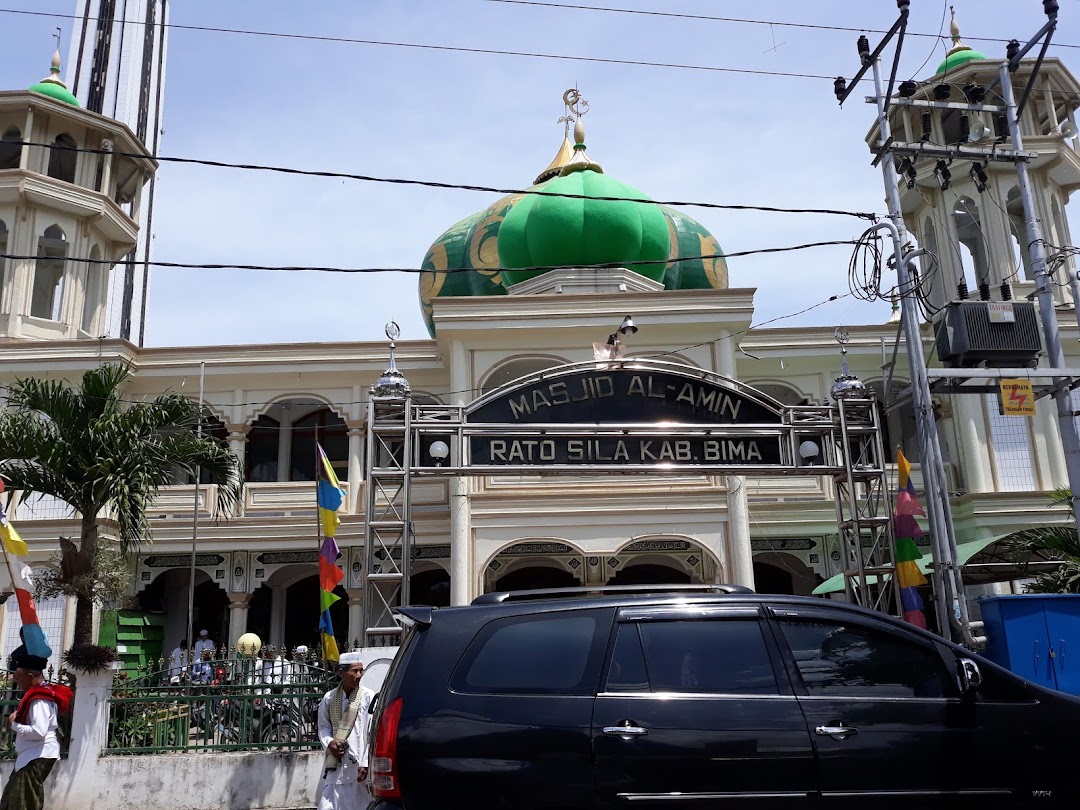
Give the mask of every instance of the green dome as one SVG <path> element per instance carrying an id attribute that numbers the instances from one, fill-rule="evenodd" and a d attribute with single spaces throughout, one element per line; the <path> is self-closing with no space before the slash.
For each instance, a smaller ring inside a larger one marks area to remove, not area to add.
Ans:
<path id="1" fill-rule="evenodd" d="M 966 48 L 948 54 L 945 59 L 939 66 L 935 72 L 935 75 L 939 75 L 948 71 L 952 71 L 969 62 L 977 60 L 984 60 L 988 58 L 980 52 L 970 48 Z"/>
<path id="2" fill-rule="evenodd" d="M 630 200 L 649 200 L 639 191 L 589 167 L 551 180 L 545 186 L 545 191 L 581 196 L 586 199 L 532 195 L 508 212 L 499 233 L 498 253 L 506 284 L 515 284 L 547 272 L 510 269 L 552 265 L 577 266 L 622 262 L 647 261 L 655 263 L 630 265 L 631 270 L 656 281 L 662 281 L 670 246 L 668 223 L 657 205 L 635 203 Z M 620 197 L 624 200 L 588 199 L 599 197 Z"/>
<path id="3" fill-rule="evenodd" d="M 728 269 L 725 258 L 672 260 L 680 256 L 708 256 L 722 254 L 722 249 L 715 237 L 697 221 L 680 211 L 664 206 L 657 206 L 668 221 L 670 245 L 667 266 L 663 280 L 667 290 L 693 289 L 724 289 L 728 287 Z"/>
<path id="4" fill-rule="evenodd" d="M 51 82 L 44 81 L 33 85 L 28 89 L 32 92 L 39 93 L 69 104 L 76 107 L 80 106 L 78 101 L 75 96 L 62 85 Z"/>
<path id="5" fill-rule="evenodd" d="M 419 281 L 419 294 L 422 311 L 430 334 L 434 338 L 435 330 L 432 318 L 432 300 L 437 297 L 506 295 L 506 291 L 498 270 L 499 264 L 496 243 L 499 228 L 507 211 L 525 195 L 518 194 L 502 198 L 487 208 L 458 222 L 438 237 L 427 252 L 422 263 Z"/>
<path id="6" fill-rule="evenodd" d="M 80 106 L 78 101 L 59 77 L 61 63 L 58 49 L 52 56 L 49 76 L 30 87 L 28 91 L 39 93 L 76 107 Z"/>

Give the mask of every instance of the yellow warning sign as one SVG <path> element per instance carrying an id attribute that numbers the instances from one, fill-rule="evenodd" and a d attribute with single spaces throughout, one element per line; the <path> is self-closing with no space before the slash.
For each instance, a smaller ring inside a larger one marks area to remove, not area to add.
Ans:
<path id="1" fill-rule="evenodd" d="M 1000 379 L 1000 397 L 1003 415 L 1012 415 L 1031 416 L 1035 415 L 1035 399 L 1033 389 L 1030 381 L 1021 379 Z"/>

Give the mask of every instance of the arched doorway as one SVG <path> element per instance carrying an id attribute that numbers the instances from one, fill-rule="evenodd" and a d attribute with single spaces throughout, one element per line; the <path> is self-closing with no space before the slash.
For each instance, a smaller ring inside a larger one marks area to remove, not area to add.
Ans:
<path id="1" fill-rule="evenodd" d="M 415 573 L 410 580 L 410 603 L 414 605 L 425 605 L 435 607 L 444 607 L 450 605 L 450 575 L 440 567 Z"/>
<path id="2" fill-rule="evenodd" d="M 288 585 L 285 592 L 285 613 L 282 639 L 284 646 L 290 649 L 301 644 L 317 649 L 320 639 L 318 627 L 319 615 L 319 585 L 317 573 Z M 330 613 L 339 649 L 351 649 L 354 638 L 359 639 L 359 629 L 348 627 L 348 595 L 340 585 L 334 592 L 341 598 L 330 606 Z"/>
<path id="3" fill-rule="evenodd" d="M 792 574 L 777 566 L 768 563 L 754 561 L 753 567 L 755 591 L 764 594 L 783 594 L 790 595 L 795 593 Z"/>
<path id="4" fill-rule="evenodd" d="M 577 587 L 582 584 L 577 575 L 564 569 L 545 565 L 528 565 L 516 569 L 496 579 L 494 590 L 499 591 L 530 590 L 535 589 Z"/>
<path id="5" fill-rule="evenodd" d="M 688 573 L 666 565 L 654 563 L 632 563 L 618 571 L 606 584 L 610 586 L 625 585 L 652 584 L 690 584 L 692 580 Z"/>
<path id="6" fill-rule="evenodd" d="M 760 593 L 766 593 L 808 596 L 823 581 L 822 577 L 818 574 L 799 557 L 792 553 L 775 551 L 764 551 L 755 554 L 753 560 L 755 580 L 755 590 Z"/>
<path id="7" fill-rule="evenodd" d="M 188 633 L 187 620 L 189 569 L 176 568 L 165 571 L 157 577 L 139 593 L 137 598 L 140 609 L 149 612 L 164 612 L 167 618 L 165 627 L 164 650 L 172 650 Z M 193 606 L 192 633 L 197 638 L 200 629 L 206 629 L 210 638 L 219 646 L 227 644 L 228 636 L 228 595 L 205 571 L 196 569 Z M 195 642 L 193 638 L 188 640 L 189 646 Z"/>

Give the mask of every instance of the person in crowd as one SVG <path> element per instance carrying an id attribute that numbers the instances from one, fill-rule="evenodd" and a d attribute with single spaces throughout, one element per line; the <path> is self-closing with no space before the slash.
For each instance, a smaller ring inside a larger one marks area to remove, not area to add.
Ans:
<path id="1" fill-rule="evenodd" d="M 319 789 L 318 810 L 365 810 L 370 799 L 367 785 L 370 707 L 376 693 L 360 684 L 364 668 L 359 652 L 342 653 L 337 664 L 341 680 L 339 686 L 324 695 L 319 707 L 317 726 L 319 737 L 325 752 L 322 777 Z"/>
<path id="2" fill-rule="evenodd" d="M 192 673 L 194 681 L 201 683 L 210 683 L 213 679 L 214 675 L 212 661 L 214 650 L 213 646 L 209 647 L 204 647 L 201 651 L 196 653 L 196 659 L 192 668 Z M 198 641 L 196 645 L 196 650 L 198 650 Z"/>
<path id="3" fill-rule="evenodd" d="M 187 638 L 183 638 L 170 654 L 169 667 L 169 673 L 172 678 L 179 678 L 187 671 L 189 650 Z"/>
<path id="4" fill-rule="evenodd" d="M 194 659 L 196 662 L 204 660 L 203 652 L 209 650 L 213 659 L 216 649 L 215 642 L 209 636 L 209 632 L 205 629 L 199 630 L 199 637 L 194 646 Z"/>
<path id="5" fill-rule="evenodd" d="M 43 674 L 48 662 L 45 658 L 22 652 L 15 662 L 14 678 L 23 695 L 15 710 L 7 719 L 9 727 L 14 734 L 16 759 L 14 769 L 0 797 L 0 810 L 42 810 L 44 803 L 44 783 L 60 756 L 60 748 L 57 736 L 58 716 L 68 711 L 73 693 L 63 685 L 46 683 Z"/>

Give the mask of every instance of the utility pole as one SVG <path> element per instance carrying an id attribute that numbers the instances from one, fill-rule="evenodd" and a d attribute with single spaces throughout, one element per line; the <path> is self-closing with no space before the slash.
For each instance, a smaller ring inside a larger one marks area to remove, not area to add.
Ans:
<path id="1" fill-rule="evenodd" d="M 1051 368 L 1062 369 L 1067 368 L 1060 338 L 1050 277 L 1047 271 L 1046 253 L 1041 224 L 1030 185 L 1026 158 L 1021 157 L 1016 160 L 1017 179 L 1025 217 L 1028 245 L 1046 346 L 1047 358 Z M 1050 21 L 1021 51 L 1015 41 L 1009 44 L 1010 57 L 1000 65 L 999 75 L 1009 131 L 1014 151 L 1019 152 L 1023 149 L 1018 107 L 1015 101 L 1010 72 L 1015 70 L 1024 54 L 1034 46 L 1042 36 L 1046 37 L 1033 75 L 1021 103 L 1025 103 L 1056 25 L 1058 6 L 1056 2 L 1043 2 Z M 1054 377 L 1053 396 L 1057 407 L 1058 421 L 1075 515 L 1080 507 L 1080 438 L 1072 411 L 1070 392 L 1070 377 Z M 1074 300 L 1074 306 L 1080 306 L 1080 301 Z"/>
<path id="2" fill-rule="evenodd" d="M 838 78 L 834 86 L 841 105 L 869 69 L 873 74 L 879 129 L 878 133 L 877 160 L 882 170 L 888 208 L 888 220 L 870 230 L 888 229 L 892 237 L 894 262 L 897 272 L 902 324 L 908 349 L 912 394 L 932 543 L 935 604 L 940 631 L 963 643 L 972 644 L 961 572 L 956 564 L 956 545 L 940 443 L 933 411 L 921 334 L 915 286 L 904 250 L 908 237 L 903 220 L 898 182 L 892 148 L 893 141 L 888 116 L 888 102 L 892 91 L 884 89 L 879 56 L 894 35 L 899 35 L 894 61 L 899 57 L 909 13 L 910 0 L 898 0 L 899 17 L 872 53 L 865 35 L 859 38 L 859 54 L 863 66 L 848 88 L 843 78 Z"/>

